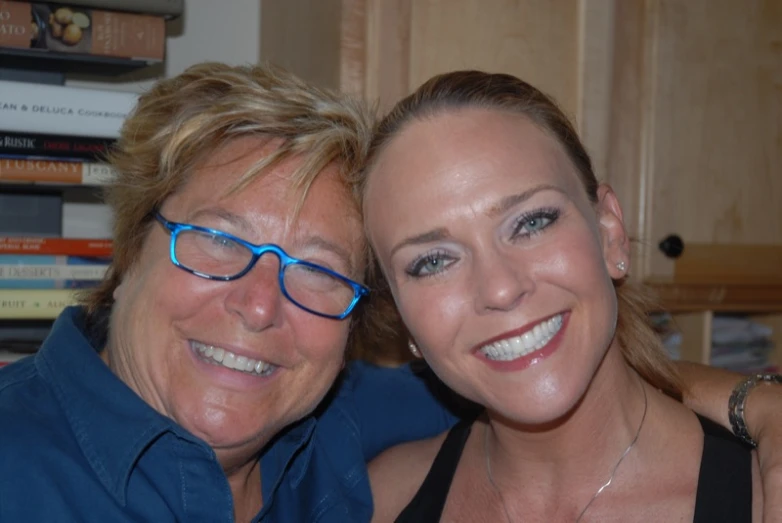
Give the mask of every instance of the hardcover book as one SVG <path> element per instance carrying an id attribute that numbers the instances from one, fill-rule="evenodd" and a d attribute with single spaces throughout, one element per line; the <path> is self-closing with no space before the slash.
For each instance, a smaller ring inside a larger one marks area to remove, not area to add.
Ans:
<path id="1" fill-rule="evenodd" d="M 41 237 L 60 236 L 62 231 L 62 218 L 63 200 L 60 194 L 38 194 L 31 192 L 29 193 L 0 193 L 0 235 L 17 236 L 36 236 Z"/>
<path id="2" fill-rule="evenodd" d="M 0 126 L 3 130 L 24 133 L 45 133 L 58 135 L 118 138 L 122 124 L 138 100 L 138 94 L 126 92 L 39 84 L 0 80 Z"/>
<path id="3" fill-rule="evenodd" d="M 24 159 L 0 158 L 0 182 L 51 183 L 59 184 L 106 185 L 114 179 L 116 173 L 109 165 L 101 163 Z"/>
<path id="4" fill-rule="evenodd" d="M 12 350 L 4 347 L 4 343 L 0 341 L 0 367 L 8 365 L 17 361 L 26 356 L 30 356 L 30 352 L 25 352 Z"/>
<path id="5" fill-rule="evenodd" d="M 41 159 L 91 161 L 99 161 L 104 159 L 109 149 L 115 141 L 110 139 L 30 133 L 21 133 L 0 130 L 0 157 L 21 157 Z"/>
<path id="6" fill-rule="evenodd" d="M 76 304 L 76 291 L 71 289 L 0 289 L 0 319 L 55 319 L 65 307 Z"/>
<path id="7" fill-rule="evenodd" d="M 43 52 L 105 56 L 142 60 L 152 63 L 163 61 L 165 52 L 165 19 L 160 16 L 144 15 L 51 4 L 0 0 L 0 47 L 27 49 Z"/>
<path id="8" fill-rule="evenodd" d="M 102 279 L 108 268 L 109 258 L 96 258 L 65 256 L 27 255 L 0 255 L 0 288 L 29 289 L 83 288 L 96 286 Z"/>
<path id="9" fill-rule="evenodd" d="M 63 221 L 62 236 L 68 238 L 101 239 L 112 237 L 113 216 L 111 209 L 107 204 L 98 202 L 78 202 L 64 201 L 62 209 L 62 217 Z"/>
<path id="10" fill-rule="evenodd" d="M 49 0 L 51 4 L 62 4 L 74 6 L 92 7 L 107 10 L 125 11 L 132 12 L 160 15 L 168 19 L 172 19 L 181 16 L 184 10 L 184 0 Z"/>
<path id="11" fill-rule="evenodd" d="M 112 241 L 107 239 L 62 238 L 50 237 L 45 238 L 35 237 L 0 236 L 0 254 L 36 254 L 59 255 L 90 257 L 112 257 Z"/>

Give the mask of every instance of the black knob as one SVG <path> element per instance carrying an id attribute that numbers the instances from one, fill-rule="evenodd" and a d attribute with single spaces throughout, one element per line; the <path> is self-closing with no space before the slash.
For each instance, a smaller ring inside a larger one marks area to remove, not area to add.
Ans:
<path id="1" fill-rule="evenodd" d="M 684 249 L 684 241 L 677 235 L 669 235 L 660 242 L 659 245 L 660 250 L 669 258 L 678 258 L 682 253 Z"/>

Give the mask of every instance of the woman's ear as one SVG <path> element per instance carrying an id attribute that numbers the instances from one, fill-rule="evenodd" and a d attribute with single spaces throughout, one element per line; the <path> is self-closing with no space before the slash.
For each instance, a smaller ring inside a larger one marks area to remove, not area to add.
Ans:
<path id="1" fill-rule="evenodd" d="M 120 298 L 124 290 L 124 280 L 118 285 L 117 286 L 113 291 L 112 296 L 113 294 L 114 301 L 118 301 Z"/>
<path id="2" fill-rule="evenodd" d="M 624 226 L 623 213 L 616 195 L 608 184 L 601 184 L 598 188 L 597 194 L 598 198 L 597 209 L 604 259 L 609 275 L 614 279 L 620 279 L 625 277 L 630 263 L 630 243 Z"/>

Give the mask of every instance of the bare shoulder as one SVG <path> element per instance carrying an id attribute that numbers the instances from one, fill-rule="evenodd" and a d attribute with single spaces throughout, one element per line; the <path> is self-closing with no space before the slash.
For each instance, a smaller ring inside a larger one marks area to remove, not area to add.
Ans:
<path id="1" fill-rule="evenodd" d="M 374 512 L 372 523 L 393 522 L 399 514 L 412 499 L 422 484 L 448 432 L 446 432 L 432 438 L 405 443 L 389 448 L 369 463 L 368 468 L 374 504 Z"/>

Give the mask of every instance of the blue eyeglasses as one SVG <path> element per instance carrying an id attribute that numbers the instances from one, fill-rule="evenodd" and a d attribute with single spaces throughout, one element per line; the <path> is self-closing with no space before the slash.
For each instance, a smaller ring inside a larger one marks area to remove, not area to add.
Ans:
<path id="1" fill-rule="evenodd" d="M 289 256 L 282 248 L 274 244 L 256 245 L 219 230 L 169 221 L 156 211 L 153 216 L 171 233 L 170 258 L 174 265 L 197 276 L 210 280 L 229 281 L 235 280 L 247 274 L 265 253 L 270 252 L 278 257 L 280 264 L 278 280 L 283 295 L 301 309 L 319 316 L 336 319 L 343 319 L 351 313 L 362 297 L 370 293 L 367 287 L 325 267 Z"/>

